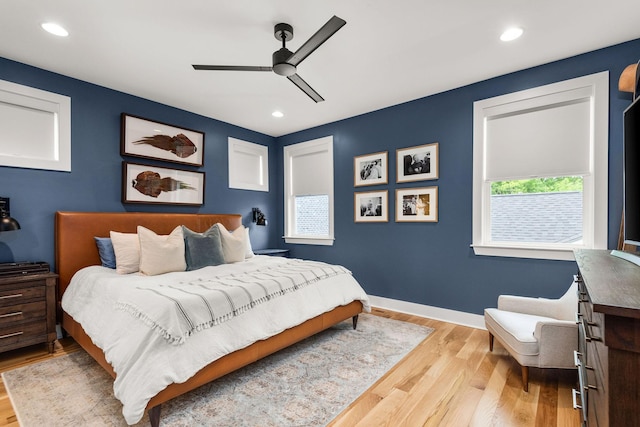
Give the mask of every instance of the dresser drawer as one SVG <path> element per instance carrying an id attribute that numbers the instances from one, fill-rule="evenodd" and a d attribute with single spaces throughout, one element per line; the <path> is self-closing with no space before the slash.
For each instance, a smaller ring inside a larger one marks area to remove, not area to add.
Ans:
<path id="1" fill-rule="evenodd" d="M 12 306 L 18 304 L 31 301 L 45 300 L 46 288 L 43 286 L 35 286 L 33 287 L 28 287 L 13 289 L 0 287 L 0 307 Z"/>
<path id="2" fill-rule="evenodd" d="M 11 324 L 24 323 L 39 320 L 43 320 L 46 316 L 46 302 L 44 301 L 39 301 L 9 306 L 0 306 L 0 334 L 1 336 L 4 327 Z"/>
<path id="3" fill-rule="evenodd" d="M 46 341 L 47 329 L 47 325 L 43 320 L 38 322 L 12 325 L 0 329 L 0 349 L 2 351 L 25 346 L 34 343 L 38 343 Z"/>

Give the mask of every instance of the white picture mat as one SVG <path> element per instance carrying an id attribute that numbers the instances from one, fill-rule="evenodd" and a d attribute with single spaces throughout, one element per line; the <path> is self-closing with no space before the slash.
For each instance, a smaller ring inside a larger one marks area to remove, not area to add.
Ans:
<path id="1" fill-rule="evenodd" d="M 71 171 L 71 98 L 61 95 L 13 83 L 0 80 L 0 147 L 0 165 L 27 168 L 66 171 Z"/>
<path id="2" fill-rule="evenodd" d="M 388 153 L 387 151 L 354 157 L 354 187 L 362 186 L 384 184 L 388 184 Z M 371 174 L 370 168 L 374 168 L 376 173 L 375 174 Z"/>
<path id="3" fill-rule="evenodd" d="M 253 143 L 229 137 L 228 144 L 229 188 L 251 190 L 269 192 L 268 158 L 268 147 L 263 145 Z"/>
<path id="4" fill-rule="evenodd" d="M 388 213 L 389 209 L 388 198 L 388 190 L 383 191 L 359 192 L 354 194 L 354 218 L 355 222 L 388 222 Z M 380 206 L 378 215 L 377 205 Z M 374 213 L 368 212 L 372 209 Z"/>
<path id="5" fill-rule="evenodd" d="M 189 164 L 199 166 L 203 165 L 204 133 L 179 127 L 125 114 L 122 126 L 124 126 L 122 146 L 123 154 L 138 157 L 158 159 L 179 163 Z M 173 137 L 179 134 L 184 134 L 195 145 L 196 149 L 195 153 L 187 157 L 182 158 L 169 151 L 158 148 L 148 144 L 133 143 L 156 135 L 165 135 Z"/>
<path id="6" fill-rule="evenodd" d="M 199 205 L 203 204 L 205 176 L 204 173 L 165 168 L 155 166 L 130 163 L 124 163 L 123 182 L 124 202 L 135 203 L 139 202 L 146 203 L 157 203 L 178 204 Z M 164 191 L 157 197 L 146 195 L 134 188 L 132 182 L 141 172 L 150 171 L 157 172 L 163 178 L 168 177 L 182 182 L 195 189 L 182 189 L 171 191 Z"/>
<path id="7" fill-rule="evenodd" d="M 402 189 L 396 189 L 396 222 L 438 222 L 438 186 L 429 187 Z"/>

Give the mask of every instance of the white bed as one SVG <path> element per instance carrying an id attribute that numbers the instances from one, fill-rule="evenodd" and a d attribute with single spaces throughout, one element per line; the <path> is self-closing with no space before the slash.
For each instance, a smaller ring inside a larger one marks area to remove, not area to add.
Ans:
<path id="1" fill-rule="evenodd" d="M 248 296 L 246 277 L 260 277 L 278 270 L 298 269 L 310 262 L 286 258 L 255 256 L 244 261 L 192 270 L 148 276 L 140 273 L 118 274 L 115 270 L 98 265 L 76 266 L 70 271 L 65 270 L 65 261 L 79 250 L 76 244 L 66 252 L 64 238 L 57 239 L 57 260 L 61 269 L 63 325 L 82 346 L 115 377 L 113 394 L 123 403 L 123 414 L 128 424 L 137 423 L 149 408 L 152 425 L 159 424 L 159 404 L 343 320 L 356 315 L 361 310 L 369 311 L 368 296 L 348 271 L 342 267 L 312 262 L 311 273 L 299 275 L 303 278 L 292 286 L 279 285 L 280 292 L 267 292 L 268 285 L 264 282 L 257 285 L 256 295 L 264 289 L 265 298 L 249 297 L 251 304 L 234 304 L 230 314 L 213 303 L 214 311 L 221 315 L 211 316 L 208 322 L 190 320 L 207 317 L 202 304 L 192 309 L 189 322 L 185 322 L 183 303 L 175 304 L 173 293 L 190 293 L 193 289 L 225 287 L 242 277 L 244 281 L 240 287 Z M 96 235 L 97 230 L 91 225 L 80 230 L 77 224 L 79 216 L 83 224 L 93 219 L 89 213 L 58 213 L 56 221 L 57 238 L 66 229 L 87 237 Z M 126 214 L 125 222 L 137 221 L 150 215 L 153 221 L 158 220 L 151 214 Z M 168 300 L 170 309 L 157 309 L 163 299 Z M 119 228 L 117 223 L 102 225 L 103 229 Z M 169 222 L 184 221 L 184 214 L 177 218 L 169 218 Z M 168 292 L 154 300 L 151 296 L 161 291 Z M 208 222 L 192 227 L 206 229 Z M 118 214 L 96 213 L 111 217 Z M 220 364 L 232 366 L 220 369 Z M 73 278 L 65 280 L 65 275 Z"/>

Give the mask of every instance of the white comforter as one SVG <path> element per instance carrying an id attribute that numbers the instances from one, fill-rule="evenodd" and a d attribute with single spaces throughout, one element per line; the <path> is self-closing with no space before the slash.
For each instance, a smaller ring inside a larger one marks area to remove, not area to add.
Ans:
<path id="1" fill-rule="evenodd" d="M 189 272 L 168 273 L 160 276 L 146 276 L 139 274 L 119 275 L 114 270 L 98 266 L 84 268 L 75 274 L 62 299 L 62 308 L 81 324 L 94 343 L 104 351 L 107 360 L 113 367 L 117 375 L 114 385 L 114 395 L 123 403 L 123 414 L 128 424 L 135 424 L 143 417 L 145 407 L 151 398 L 170 384 L 184 382 L 209 363 L 229 353 L 276 334 L 336 307 L 358 300 L 362 301 L 366 312 L 370 310 L 368 298 L 365 292 L 350 274 L 343 274 L 316 281 L 300 289 L 269 301 L 213 327 L 205 329 L 189 337 L 182 345 L 172 345 L 160 333 L 126 311 L 116 307 L 129 287 L 147 286 L 151 283 L 166 284 L 178 282 L 204 280 L 211 276 L 220 276 L 256 271 L 274 265 L 287 263 L 290 259 L 265 256 L 256 256 L 243 262 L 205 268 Z"/>

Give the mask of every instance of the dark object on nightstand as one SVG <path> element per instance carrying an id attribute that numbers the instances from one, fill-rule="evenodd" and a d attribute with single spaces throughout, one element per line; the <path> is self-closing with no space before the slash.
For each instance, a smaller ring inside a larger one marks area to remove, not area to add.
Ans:
<path id="1" fill-rule="evenodd" d="M 253 250 L 254 254 L 259 255 L 265 255 L 283 257 L 288 257 L 289 255 L 289 250 L 287 249 L 264 249 L 260 250 Z"/>
<path id="2" fill-rule="evenodd" d="M 53 353 L 56 337 L 56 296 L 57 274 L 50 273 L 42 274 L 29 274 L 7 277 L 0 277 L 0 352 L 11 350 L 40 343 L 47 343 L 49 352 Z"/>
<path id="3" fill-rule="evenodd" d="M 50 272 L 50 269 L 48 263 L 42 262 L 18 262 L 16 263 L 4 263 L 0 264 L 0 278 L 5 277 L 9 277 L 26 275 L 31 274 L 41 274 Z"/>

